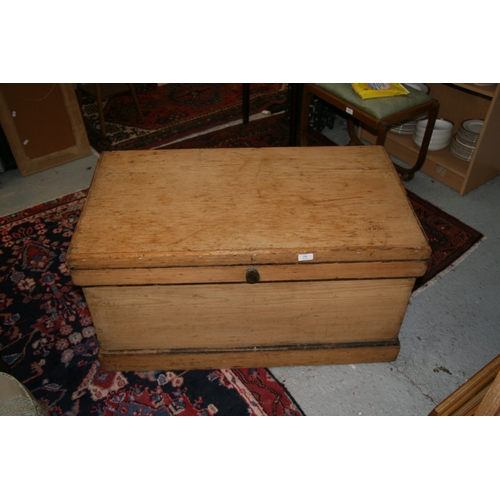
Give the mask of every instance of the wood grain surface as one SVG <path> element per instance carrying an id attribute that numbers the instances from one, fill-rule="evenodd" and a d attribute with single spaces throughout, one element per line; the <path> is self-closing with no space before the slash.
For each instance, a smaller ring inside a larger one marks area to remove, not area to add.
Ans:
<path id="1" fill-rule="evenodd" d="M 313 263 L 403 260 L 426 260 L 430 254 L 430 249 L 387 154 L 382 147 L 310 147 L 306 148 L 253 148 L 108 152 L 101 156 L 83 212 L 78 223 L 68 255 L 71 269 L 87 269 L 297 263 L 299 254 L 313 254 Z"/>

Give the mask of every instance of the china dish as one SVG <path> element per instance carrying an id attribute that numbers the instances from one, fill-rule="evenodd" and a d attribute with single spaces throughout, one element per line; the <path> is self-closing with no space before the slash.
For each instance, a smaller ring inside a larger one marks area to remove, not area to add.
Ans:
<path id="1" fill-rule="evenodd" d="M 420 91 L 427 94 L 429 92 L 429 88 L 426 84 L 422 83 L 404 83 L 403 86 L 411 87 L 412 88 Z"/>
<path id="2" fill-rule="evenodd" d="M 472 119 L 463 121 L 454 137 L 451 146 L 451 151 L 454 156 L 465 161 L 470 161 L 474 153 L 477 142 L 480 136 L 481 131 L 484 124 L 484 120 Z"/>
<path id="3" fill-rule="evenodd" d="M 467 120 L 462 123 L 461 126 L 464 130 L 464 131 L 478 136 L 480 133 L 484 124 L 484 120 L 470 119 L 472 120 Z"/>
<path id="4" fill-rule="evenodd" d="M 451 143 L 454 124 L 447 120 L 439 119 L 436 120 L 429 145 L 429 151 L 437 151 L 445 148 Z M 412 136 L 414 143 L 421 147 L 427 125 L 428 121 L 429 120 L 426 119 L 417 121 L 415 130 Z"/>
<path id="5" fill-rule="evenodd" d="M 422 115 L 415 120 L 413 120 L 397 124 L 390 128 L 389 131 L 390 132 L 403 135 L 412 135 L 415 130 L 416 125 L 418 120 L 420 120 L 424 119 L 426 115 Z"/>
<path id="6" fill-rule="evenodd" d="M 415 120 L 411 120 L 413 121 L 406 122 L 397 126 L 395 126 L 389 129 L 389 133 L 390 132 L 403 135 L 410 135 L 414 132 L 415 128 L 416 122 Z"/>
<path id="7" fill-rule="evenodd" d="M 442 119 L 436 119 L 433 131 L 433 136 L 451 136 L 453 130 L 454 124 L 450 121 Z M 416 130 L 425 131 L 428 121 L 426 118 L 425 120 L 421 120 L 417 122 L 416 126 Z"/>
<path id="8" fill-rule="evenodd" d="M 461 143 L 457 140 L 457 136 L 455 136 L 451 144 L 450 148 L 453 155 L 460 159 L 466 161 L 470 161 L 474 153 L 475 147 L 466 146 Z"/>
<path id="9" fill-rule="evenodd" d="M 449 139 L 442 141 L 436 141 L 431 139 L 428 149 L 430 151 L 436 151 L 441 150 L 447 147 L 450 143 L 450 139 Z M 412 137 L 415 144 L 421 147 L 423 139 L 419 137 L 414 134 Z"/>

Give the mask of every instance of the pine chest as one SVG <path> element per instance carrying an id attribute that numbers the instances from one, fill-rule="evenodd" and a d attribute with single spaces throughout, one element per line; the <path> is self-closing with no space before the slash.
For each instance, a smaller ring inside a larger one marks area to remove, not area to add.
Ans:
<path id="1" fill-rule="evenodd" d="M 416 277 L 424 274 L 431 250 L 408 201 L 404 189 L 383 146 L 361 147 L 252 148 L 109 152 L 102 154 L 68 253 L 68 261 L 74 283 L 83 288 L 100 343 L 99 358 L 105 370 L 200 369 L 394 361 L 399 351 L 398 334 Z"/>

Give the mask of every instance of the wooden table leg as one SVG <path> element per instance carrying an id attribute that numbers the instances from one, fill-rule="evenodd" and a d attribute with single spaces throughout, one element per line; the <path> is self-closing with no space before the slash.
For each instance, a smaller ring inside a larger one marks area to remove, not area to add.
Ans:
<path id="1" fill-rule="evenodd" d="M 291 88 L 289 96 L 290 100 L 289 104 L 290 116 L 290 136 L 289 138 L 290 146 L 297 146 L 299 142 L 298 137 L 298 133 L 300 124 L 301 110 L 302 99 L 303 89 L 304 84 L 300 83 L 296 83 L 292 84 L 289 84 Z"/>
<path id="2" fill-rule="evenodd" d="M 243 86 L 242 103 L 243 125 L 247 125 L 249 121 L 250 107 L 250 84 L 248 83 L 243 83 L 242 86 Z"/>

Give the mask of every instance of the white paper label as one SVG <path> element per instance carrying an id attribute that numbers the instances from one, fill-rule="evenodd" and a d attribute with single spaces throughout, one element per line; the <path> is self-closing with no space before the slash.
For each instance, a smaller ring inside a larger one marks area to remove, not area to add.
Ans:
<path id="1" fill-rule="evenodd" d="M 298 261 L 308 261 L 313 260 L 314 256 L 313 253 L 309 253 L 307 254 L 298 254 Z"/>
<path id="2" fill-rule="evenodd" d="M 346 107 L 346 112 L 351 115 L 353 115 L 353 109 L 352 109 L 348 107 Z"/>

